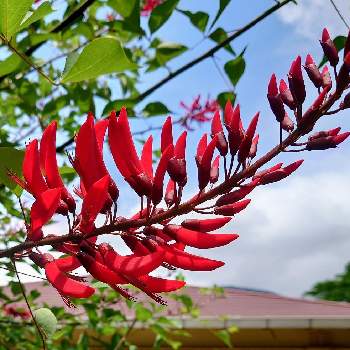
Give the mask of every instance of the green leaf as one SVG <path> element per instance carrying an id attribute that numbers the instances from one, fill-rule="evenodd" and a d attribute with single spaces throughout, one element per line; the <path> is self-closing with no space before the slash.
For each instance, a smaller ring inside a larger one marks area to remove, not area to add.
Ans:
<path id="1" fill-rule="evenodd" d="M 136 317 L 138 321 L 144 322 L 152 318 L 153 317 L 153 313 L 149 309 L 145 308 L 142 304 L 136 304 L 135 307 Z"/>
<path id="2" fill-rule="evenodd" d="M 222 43 L 228 36 L 226 32 L 223 28 L 218 28 L 208 36 L 210 38 L 217 43 Z M 229 52 L 235 55 L 235 53 L 230 44 L 227 44 L 224 48 Z"/>
<path id="3" fill-rule="evenodd" d="M 235 102 L 236 96 L 237 95 L 232 92 L 222 92 L 217 96 L 217 100 L 221 108 L 224 109 L 225 105 L 228 100 L 230 100 L 233 105 Z"/>
<path id="4" fill-rule="evenodd" d="M 227 347 L 232 348 L 231 336 L 230 332 L 224 329 L 223 330 L 219 330 L 214 332 L 214 333 L 218 339 L 219 338 Z"/>
<path id="5" fill-rule="evenodd" d="M 128 110 L 132 108 L 136 104 L 135 100 L 129 99 L 122 99 L 118 100 L 110 101 L 111 102 L 107 103 L 103 110 L 102 115 L 106 115 L 110 113 L 113 110 L 119 111 L 122 107 L 126 107 L 127 109 Z"/>
<path id="6" fill-rule="evenodd" d="M 235 59 L 229 61 L 224 65 L 224 69 L 231 82 L 235 87 L 243 74 L 245 70 L 245 61 L 242 55 L 238 55 Z"/>
<path id="7" fill-rule="evenodd" d="M 206 28 L 209 19 L 209 15 L 207 13 L 200 11 L 194 13 L 186 10 L 180 10 L 181 14 L 182 13 L 190 19 L 191 23 L 201 31 L 204 32 Z"/>
<path id="8" fill-rule="evenodd" d="M 36 309 L 33 313 L 37 323 L 46 336 L 48 338 L 52 337 L 56 330 L 57 326 L 57 320 L 55 316 L 50 309 L 45 308 Z"/>
<path id="9" fill-rule="evenodd" d="M 347 38 L 344 36 L 337 36 L 337 37 L 333 39 L 334 44 L 338 51 L 338 52 L 342 50 L 344 48 L 345 44 Z M 319 64 L 319 68 L 323 66 L 328 60 L 326 56 L 324 55 L 320 63 Z"/>
<path id="10" fill-rule="evenodd" d="M 183 52 L 187 50 L 187 47 L 181 44 L 170 42 L 163 42 L 157 46 L 156 53 L 156 58 L 160 65 L 164 65 L 167 62 L 183 53 Z"/>
<path id="11" fill-rule="evenodd" d="M 53 10 L 49 2 L 47 1 L 45 2 L 44 2 L 34 11 L 30 17 L 24 19 L 21 24 L 19 30 L 20 31 L 35 22 L 41 19 L 51 12 L 53 12 Z"/>
<path id="12" fill-rule="evenodd" d="M 0 147 L 0 182 L 12 190 L 19 189 L 15 182 L 11 180 L 8 176 L 8 171 L 10 170 L 15 173 L 18 177 L 22 177 L 22 164 L 24 156 L 24 151 L 9 147 Z"/>
<path id="13" fill-rule="evenodd" d="M 30 9 L 33 2 L 33 0 L 0 0 L 0 31 L 9 41 L 14 34 L 19 31 L 21 22 L 27 13 Z"/>
<path id="14" fill-rule="evenodd" d="M 220 0 L 219 10 L 218 11 L 210 27 L 211 30 L 216 23 L 227 6 L 230 2 L 230 0 Z"/>
<path id="15" fill-rule="evenodd" d="M 94 40 L 84 48 L 79 57 L 67 60 L 62 81 L 63 83 L 68 82 L 77 82 L 90 79 L 93 79 L 101 75 L 113 73 L 136 68 L 136 65 L 130 62 L 126 56 L 125 53 L 118 40 L 112 37 L 105 37 L 103 38 L 99 38 Z"/>
<path id="16" fill-rule="evenodd" d="M 127 0 L 129 1 L 121 0 L 109 0 L 108 3 L 108 5 L 125 18 L 125 17 L 129 17 L 131 15 L 135 5 L 136 1 L 137 0 Z"/>
<path id="17" fill-rule="evenodd" d="M 3 61 L 0 62 L 0 77 L 4 76 L 15 71 L 22 66 L 26 66 L 26 65 L 18 55 L 14 54 L 11 55 Z"/>
<path id="18" fill-rule="evenodd" d="M 169 18 L 177 5 L 179 1 L 180 0 L 166 0 L 161 4 L 156 7 L 152 12 L 148 23 L 151 33 L 153 33 L 161 27 Z"/>
<path id="19" fill-rule="evenodd" d="M 144 115 L 147 117 L 155 116 L 160 115 L 164 115 L 170 113 L 170 111 L 163 103 L 159 102 L 152 102 L 148 104 L 147 104 L 143 110 Z"/>

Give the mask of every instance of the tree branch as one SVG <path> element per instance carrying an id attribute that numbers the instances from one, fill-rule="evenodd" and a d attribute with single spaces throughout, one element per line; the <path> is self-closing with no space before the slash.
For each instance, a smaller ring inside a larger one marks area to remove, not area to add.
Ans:
<path id="1" fill-rule="evenodd" d="M 236 31 L 231 35 L 226 38 L 226 39 L 195 59 L 189 62 L 181 67 L 175 71 L 169 74 L 164 78 L 157 83 L 152 86 L 139 95 L 134 99 L 137 104 L 142 101 L 147 97 L 167 83 L 184 72 L 205 60 L 213 56 L 217 52 L 231 42 L 246 32 L 260 22 L 273 13 L 287 4 L 292 2 L 295 3 L 295 0 L 282 0 L 284 1 L 278 2 L 274 5 L 240 29 Z M 74 139 L 73 137 L 68 140 L 56 148 L 57 152 L 63 152 L 66 147 L 73 143 Z"/>
<path id="2" fill-rule="evenodd" d="M 287 138 L 273 148 L 267 153 L 241 171 L 233 175 L 222 183 L 206 192 L 202 192 L 186 202 L 148 218 L 136 219 L 138 220 L 128 219 L 100 227 L 85 235 L 79 234 L 67 234 L 62 236 L 48 237 L 44 238 L 39 241 L 26 241 L 10 248 L 0 251 L 0 258 L 13 256 L 15 253 L 22 252 L 31 248 L 46 245 L 53 245 L 69 241 L 74 242 L 79 242 L 84 239 L 105 234 L 118 234 L 126 231 L 130 228 L 138 228 L 163 222 L 174 217 L 190 213 L 197 206 L 220 195 L 228 192 L 241 181 L 250 177 L 261 167 L 281 153 L 288 147 L 292 145 L 301 137 L 309 132 L 308 128 L 316 123 L 320 118 L 326 114 L 336 101 L 340 98 L 343 91 L 335 91 L 317 112 L 313 117 L 308 116 L 308 124 L 299 125 Z"/>

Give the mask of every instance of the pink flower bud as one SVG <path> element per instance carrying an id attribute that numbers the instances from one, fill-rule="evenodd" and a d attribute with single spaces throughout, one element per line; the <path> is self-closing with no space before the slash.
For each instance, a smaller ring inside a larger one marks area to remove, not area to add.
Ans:
<path id="1" fill-rule="evenodd" d="M 220 206 L 215 208 L 214 211 L 215 214 L 218 215 L 228 216 L 232 216 L 238 213 L 243 210 L 248 206 L 251 201 L 250 199 L 247 199 L 231 204 Z"/>
<path id="2" fill-rule="evenodd" d="M 335 136 L 331 136 L 321 137 L 315 139 L 309 140 L 307 144 L 306 149 L 310 151 L 313 150 L 325 150 L 331 148 L 336 148 L 338 144 L 342 143 L 350 134 L 350 132 L 346 132 Z"/>
<path id="3" fill-rule="evenodd" d="M 280 81 L 279 90 L 280 96 L 284 104 L 288 106 L 291 110 L 294 110 L 296 107 L 296 105 L 293 97 L 291 92 L 288 87 L 286 83 L 282 78 Z"/>
<path id="4" fill-rule="evenodd" d="M 284 118 L 282 122 L 281 121 L 281 125 L 282 129 L 288 132 L 290 132 L 294 130 L 294 125 L 293 121 L 289 118 L 288 114 L 286 113 Z"/>
<path id="5" fill-rule="evenodd" d="M 322 87 L 325 88 L 329 87 L 329 91 L 332 87 L 332 80 L 327 66 L 325 66 L 322 71 L 321 73 L 322 77 Z"/>
<path id="6" fill-rule="evenodd" d="M 273 74 L 268 85 L 268 91 L 267 96 L 270 106 L 271 109 L 275 116 L 277 121 L 280 122 L 283 120 L 285 113 L 283 102 L 278 92 L 278 90 L 275 73 Z"/>
<path id="7" fill-rule="evenodd" d="M 219 151 L 221 156 L 225 156 L 227 154 L 228 150 L 228 146 L 227 142 L 223 129 L 222 125 L 219 111 L 217 110 L 214 115 L 211 126 L 211 135 L 214 139 L 215 135 L 217 138 L 217 142 L 216 146 Z"/>
<path id="8" fill-rule="evenodd" d="M 288 76 L 289 86 L 291 92 L 296 103 L 301 105 L 304 101 L 306 96 L 306 92 L 301 68 L 301 58 L 299 55 L 292 63 Z"/>
<path id="9" fill-rule="evenodd" d="M 332 40 L 331 39 L 327 29 L 325 27 L 322 34 L 322 38 L 320 41 L 323 51 L 325 55 L 328 59 L 330 63 L 330 65 L 334 67 L 338 64 L 339 60 L 339 58 L 337 50 Z"/>
<path id="10" fill-rule="evenodd" d="M 312 81 L 316 88 L 320 88 L 322 86 L 322 82 L 323 82 L 321 74 L 312 57 L 310 54 L 308 54 L 305 62 L 304 68 L 308 75 L 311 81 Z"/>

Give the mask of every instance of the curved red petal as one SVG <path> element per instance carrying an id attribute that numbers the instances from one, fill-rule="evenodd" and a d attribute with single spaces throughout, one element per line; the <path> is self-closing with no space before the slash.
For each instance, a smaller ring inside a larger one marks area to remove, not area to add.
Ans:
<path id="1" fill-rule="evenodd" d="M 91 287 L 70 278 L 57 267 L 56 260 L 45 265 L 45 273 L 48 280 L 59 292 L 65 296 L 69 297 L 78 298 L 87 298 L 94 294 L 95 290 Z"/>

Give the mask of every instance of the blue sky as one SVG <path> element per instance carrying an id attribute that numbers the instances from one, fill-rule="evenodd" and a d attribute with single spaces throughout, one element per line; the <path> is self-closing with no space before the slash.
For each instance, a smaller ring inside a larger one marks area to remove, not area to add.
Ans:
<path id="1" fill-rule="evenodd" d="M 316 281 L 331 277 L 340 272 L 349 258 L 350 244 L 350 230 L 348 198 L 350 194 L 348 176 L 350 168 L 347 162 L 350 154 L 350 143 L 346 142 L 340 149 L 321 152 L 308 152 L 301 154 L 284 154 L 277 159 L 289 163 L 302 157 L 306 160 L 300 170 L 292 177 L 282 182 L 258 189 L 251 196 L 252 204 L 227 227 L 227 231 L 240 233 L 240 238 L 229 246 L 201 252 L 205 256 L 221 259 L 226 262 L 225 267 L 215 272 L 207 273 L 185 273 L 189 283 L 201 285 L 221 284 L 266 289 L 292 296 L 299 296 L 313 285 Z M 239 52 L 246 46 L 246 72 L 236 88 L 244 122 L 246 125 L 257 110 L 261 112 L 259 127 L 260 139 L 258 156 L 274 146 L 278 139 L 278 126 L 269 109 L 266 94 L 268 79 L 274 71 L 279 78 L 285 78 L 292 60 L 300 53 L 303 58 L 310 52 L 318 62 L 322 55 L 319 40 L 323 27 L 327 26 L 333 34 L 346 34 L 346 29 L 327 0 L 300 0 L 298 7 L 292 4 L 268 18 L 233 43 L 234 51 Z M 210 58 L 176 78 L 150 96 L 144 103 L 163 100 L 172 111 L 181 112 L 179 105 L 180 100 L 190 103 L 197 94 L 214 96 L 227 87 Z M 272 5 L 275 1 L 259 0 L 236 0 L 231 3 L 217 24 L 228 30 L 236 30 Z M 183 15 L 177 13 L 157 34 L 164 40 L 180 42 L 190 47 L 202 40 L 202 33 L 193 29 Z M 180 9 L 204 10 L 215 15 L 219 1 L 209 0 L 189 0 L 180 2 Z M 185 54 L 181 60 L 174 60 L 168 65 L 174 69 L 212 47 L 213 43 L 207 40 Z M 121 203 L 121 214 L 128 214 L 135 210 L 135 198 L 118 177 L 118 182 L 122 188 Z M 349 122 L 345 112 L 338 116 L 326 118 L 316 130 L 339 126 L 349 130 Z M 189 135 L 188 155 L 192 155 L 203 132 L 210 130 L 207 124 Z M 155 74 L 140 85 L 141 91 L 156 82 L 167 71 Z M 337 0 L 337 4 L 350 22 L 350 5 L 344 0 Z M 189 159 L 189 178 L 196 179 L 196 172 L 193 159 Z M 196 182 L 190 180 L 186 191 L 189 196 L 196 190 Z M 228 56 L 226 52 L 218 52 L 218 61 L 224 63 Z M 309 103 L 316 94 L 312 86 L 308 84 Z M 107 152 L 106 161 L 114 174 L 115 169 Z M 51 233 L 62 227 L 58 224 L 48 229 Z M 139 123 L 131 125 L 135 130 L 146 126 Z M 154 133 L 155 139 L 159 138 L 159 133 Z M 146 123 L 158 123 L 158 119 Z"/>

